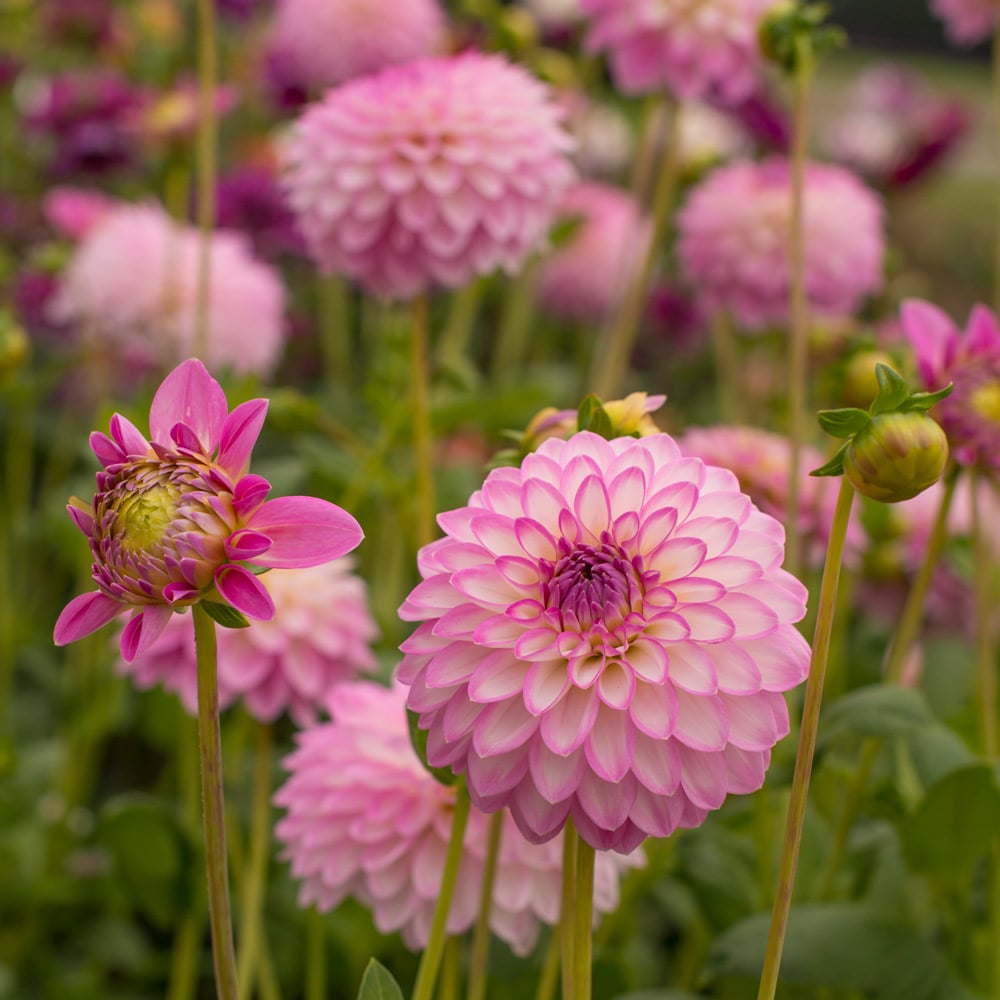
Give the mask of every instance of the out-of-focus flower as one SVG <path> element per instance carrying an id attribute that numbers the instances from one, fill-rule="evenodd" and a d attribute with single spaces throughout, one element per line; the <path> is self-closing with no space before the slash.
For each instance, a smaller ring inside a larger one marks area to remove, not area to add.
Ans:
<path id="1" fill-rule="evenodd" d="M 617 87 L 627 94 L 651 93 L 667 86 L 679 99 L 708 98 L 737 103 L 754 90 L 761 60 L 758 45 L 758 29 L 765 14 L 776 5 L 776 0 L 702 0 L 694 5 L 687 0 L 580 0 L 580 7 L 592 22 L 586 38 L 589 50 L 608 53 L 612 76 Z"/>
<path id="2" fill-rule="evenodd" d="M 285 253 L 300 255 L 305 253 L 305 244 L 292 213 L 281 194 L 276 173 L 262 166 L 246 165 L 233 170 L 220 177 L 217 190 L 217 223 L 220 228 L 239 230 L 250 238 L 257 254 L 265 259 L 271 260 Z"/>
<path id="3" fill-rule="evenodd" d="M 302 881 L 298 901 L 328 911 L 350 895 L 369 907 L 382 934 L 400 930 L 407 946 L 416 951 L 426 946 L 441 883 L 456 789 L 439 784 L 424 768 L 410 744 L 405 711 L 405 689 L 360 682 L 338 686 L 328 700 L 333 721 L 298 733 L 298 747 L 284 762 L 291 775 L 273 800 L 288 811 L 275 827 L 294 877 Z M 540 846 L 525 842 L 508 814 L 504 818 L 489 927 L 519 955 L 529 954 L 537 939 L 540 923 L 555 924 L 559 919 L 562 838 Z M 489 818 L 474 809 L 470 813 L 447 930 L 460 935 L 474 924 L 481 894 L 489 825 Z M 629 862 L 601 853 L 595 865 L 595 917 L 617 906 L 619 871 Z"/>
<path id="4" fill-rule="evenodd" d="M 390 298 L 406 298 L 435 285 L 454 288 L 500 267 L 515 273 L 528 254 L 544 245 L 556 208 L 574 173 L 565 155 L 573 143 L 560 125 L 563 114 L 545 85 L 501 57 L 469 53 L 450 58 L 418 61 L 343 85 L 301 115 L 287 148 L 286 190 L 312 254 L 324 270 L 351 276 L 371 293 Z"/>
<path id="5" fill-rule="evenodd" d="M 643 216 L 634 198 L 625 191 L 593 182 L 582 182 L 570 189 L 562 201 L 558 214 L 568 220 L 578 220 L 577 227 L 567 241 L 545 258 L 538 274 L 538 293 L 543 307 L 553 314 L 590 324 L 600 323 L 617 307 L 645 257 L 652 234 L 650 220 Z"/>
<path id="6" fill-rule="evenodd" d="M 174 222 L 160 206 L 122 204 L 110 211 L 85 237 L 65 271 L 51 314 L 54 321 L 75 323 L 82 333 L 152 365 L 170 363 L 192 351 L 197 320 L 197 295 L 200 260 L 200 234 L 196 228 Z M 278 362 L 284 342 L 284 288 L 275 269 L 253 258 L 244 236 L 219 230 L 211 236 L 207 358 L 210 364 L 240 372 L 270 373 Z"/>
<path id="7" fill-rule="evenodd" d="M 970 46 L 988 40 L 1000 21 L 1000 8 L 994 0 L 931 0 L 930 7 L 932 12 L 943 21 L 947 36 L 953 43 L 963 46 Z"/>
<path id="8" fill-rule="evenodd" d="M 266 500 L 271 485 L 261 476 L 248 473 L 251 453 L 266 416 L 267 399 L 249 400 L 229 412 L 225 393 L 199 360 L 189 358 L 168 375 L 155 394 L 150 411 L 150 441 L 120 413 L 112 416 L 109 435 L 92 432 L 90 445 L 102 465 L 91 505 L 73 497 L 68 510 L 75 524 L 89 539 L 96 590 L 76 597 L 64 608 L 55 626 L 54 641 L 58 646 L 80 639 L 127 612 L 131 617 L 121 636 L 121 654 L 127 662 L 146 652 L 162 633 L 173 613 L 205 599 L 224 603 L 252 618 L 266 622 L 274 616 L 274 602 L 251 568 L 290 568 L 314 566 L 344 555 L 358 545 L 364 535 L 352 515 L 323 499 L 299 496 Z"/>
<path id="9" fill-rule="evenodd" d="M 727 109 L 759 147 L 778 153 L 786 153 L 790 145 L 791 131 L 790 114 L 784 105 L 770 93 L 767 87 L 759 85 L 749 96 L 734 104 L 727 106 Z"/>
<path id="10" fill-rule="evenodd" d="M 574 162 L 585 177 L 613 178 L 620 177 L 632 162 L 635 149 L 635 137 L 629 119 L 614 104 L 596 101 L 583 90 L 562 90 L 557 98 L 567 111 L 567 126 L 575 141 Z"/>
<path id="11" fill-rule="evenodd" d="M 114 7 L 105 0 L 52 0 L 41 5 L 42 20 L 48 43 L 67 44 L 96 48 L 109 39 L 112 33 Z"/>
<path id="12" fill-rule="evenodd" d="M 438 516 L 445 537 L 422 548 L 418 560 L 422 580 L 399 609 L 402 619 L 421 623 L 405 643 L 398 678 L 411 686 L 407 702 L 428 734 L 428 763 L 465 773 L 473 803 L 487 813 L 508 805 L 525 838 L 540 843 L 556 835 L 570 814 L 583 839 L 597 848 L 627 853 L 644 839 L 698 825 L 732 793 L 748 793 L 761 787 L 773 744 L 788 732 L 788 716 L 782 692 L 800 683 L 808 670 L 809 648 L 793 624 L 804 615 L 805 588 L 782 568 L 784 532 L 780 524 L 754 507 L 732 473 L 683 455 L 668 435 L 607 440 L 583 431 L 567 441 L 549 439 L 517 468 L 495 469 L 465 507 Z"/>
<path id="13" fill-rule="evenodd" d="M 176 84 L 168 91 L 148 95 L 129 116 L 128 124 L 133 133 L 144 141 L 157 144 L 176 143 L 180 140 L 191 140 L 197 131 L 200 114 L 200 98 L 197 80 L 183 79 Z M 215 116 L 221 118 L 235 107 L 238 101 L 237 89 L 230 85 L 222 85 L 216 88 L 212 104 Z"/>
<path id="14" fill-rule="evenodd" d="M 678 105 L 676 112 L 680 117 L 677 129 L 677 138 L 679 161 L 688 170 L 700 169 L 719 161 L 723 161 L 748 152 L 748 136 L 733 116 L 699 100 Z"/>
<path id="15" fill-rule="evenodd" d="M 270 40 L 271 51 L 291 79 L 308 89 L 337 85 L 353 78 L 377 72 L 387 67 L 433 55 L 441 48 L 445 29 L 444 15 L 437 0 L 292 0 L 278 0 Z"/>
<path id="16" fill-rule="evenodd" d="M 951 382 L 954 386 L 953 392 L 934 407 L 933 414 L 945 431 L 957 461 L 965 465 L 977 465 L 990 469 L 1000 468 L 1000 329 L 993 311 L 979 304 L 971 312 L 965 331 L 961 331 L 945 313 L 931 303 L 919 300 L 909 300 L 903 304 L 900 315 L 903 330 L 915 353 L 919 374 L 925 387 L 933 389 Z"/>
<path id="17" fill-rule="evenodd" d="M 216 7 L 220 14 L 229 19 L 240 23 L 248 21 L 258 13 L 269 12 L 273 5 L 271 0 L 216 0 Z"/>
<path id="18" fill-rule="evenodd" d="M 287 710 L 298 727 L 313 724 L 335 685 L 375 670 L 376 662 L 369 647 L 378 634 L 369 610 L 364 581 L 353 572 L 351 559 L 341 558 L 313 567 L 270 571 L 259 579 L 276 606 L 273 620 L 253 622 L 248 628 L 218 631 L 218 680 L 220 708 L 242 698 L 251 716 L 269 723 Z M 120 667 L 142 689 L 158 684 L 178 694 L 187 711 L 197 712 L 197 667 L 193 625 L 189 615 L 175 615 L 151 649 Z"/>
<path id="19" fill-rule="evenodd" d="M 49 223 L 62 234 L 75 241 L 81 240 L 120 203 L 114 199 L 98 191 L 66 186 L 57 186 L 46 192 L 42 200 L 43 213 Z"/>
<path id="20" fill-rule="evenodd" d="M 715 169 L 690 192 L 678 215 L 678 254 L 683 274 L 709 310 L 728 310 L 742 327 L 750 331 L 788 322 L 790 271 L 789 241 L 791 198 L 790 167 L 786 159 L 773 157 L 758 163 L 738 162 Z M 814 314 L 835 316 L 854 312 L 867 296 L 882 287 L 885 248 L 884 213 L 880 200 L 851 173 L 839 167 L 810 163 L 806 172 L 804 199 L 804 244 L 806 296 Z"/>
<path id="21" fill-rule="evenodd" d="M 579 0 L 522 0 L 523 6 L 529 10 L 545 33 L 560 33 L 572 29 L 582 18 L 581 4 Z"/>
<path id="22" fill-rule="evenodd" d="M 613 434 L 620 436 L 644 437 L 660 433 L 660 429 L 653 420 L 651 414 L 660 408 L 666 400 L 666 395 L 649 395 L 644 392 L 633 392 L 623 399 L 603 402 L 602 407 L 611 423 Z M 566 440 L 573 436 L 578 428 L 578 411 L 569 409 L 558 410 L 554 407 L 546 407 L 533 417 L 520 439 L 522 455 L 535 451 L 543 442 L 554 436 Z"/>

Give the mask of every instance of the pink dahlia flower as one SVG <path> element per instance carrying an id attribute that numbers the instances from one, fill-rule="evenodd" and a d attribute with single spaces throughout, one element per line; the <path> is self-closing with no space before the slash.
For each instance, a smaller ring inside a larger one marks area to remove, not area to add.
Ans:
<path id="1" fill-rule="evenodd" d="M 754 91 L 761 59 L 757 40 L 759 27 L 766 13 L 777 5 L 777 0 L 671 0 L 580 0 L 581 9 L 592 21 L 586 40 L 591 51 L 608 53 L 612 77 L 617 87 L 626 94 L 645 94 L 667 86 L 679 99 L 712 98 L 735 104 Z"/>
<path id="2" fill-rule="evenodd" d="M 947 314 L 929 302 L 908 299 L 902 306 L 900 316 L 904 334 L 914 349 L 919 373 L 925 387 L 934 390 L 953 382 L 953 392 L 934 407 L 933 414 L 945 431 L 956 459 L 963 464 L 995 469 L 1000 468 L 1000 327 L 993 312 L 981 304 L 972 310 L 964 332 L 960 331 Z"/>
<path id="3" fill-rule="evenodd" d="M 148 365 L 170 364 L 192 351 L 197 317 L 200 234 L 194 227 L 175 223 L 162 208 L 152 204 L 137 205 L 121 204 L 110 209 L 89 228 L 62 276 L 61 286 L 52 307 L 52 320 L 75 323 L 86 335 L 96 337 L 123 354 Z M 284 289 L 277 270 L 252 258 L 247 240 L 239 234 L 219 231 L 211 239 L 207 361 L 211 366 L 267 375 L 275 368 L 284 345 Z"/>
<path id="4" fill-rule="evenodd" d="M 110 419 L 110 436 L 93 431 L 90 444 L 101 465 L 92 505 L 73 497 L 67 511 L 90 542 L 97 590 L 75 597 L 60 614 L 53 633 L 56 646 L 80 639 L 128 611 L 132 615 L 121 636 L 121 654 L 127 662 L 146 652 L 164 630 L 173 612 L 206 598 L 225 603 L 252 618 L 268 622 L 274 615 L 274 602 L 252 567 L 287 568 L 314 566 L 345 554 L 358 545 L 363 533 L 352 515 L 323 499 L 301 496 L 266 500 L 271 485 L 261 476 L 248 473 L 250 456 L 266 415 L 267 399 L 249 400 L 229 412 L 224 392 L 199 360 L 191 359 L 178 366 L 158 388 L 150 409 L 150 441 L 120 413 Z"/>
<path id="5" fill-rule="evenodd" d="M 809 647 L 792 624 L 804 616 L 806 589 L 782 568 L 784 533 L 779 523 L 753 506 L 732 473 L 684 456 L 668 435 L 606 440 L 584 431 L 567 440 L 548 439 L 517 468 L 494 469 L 466 507 L 438 516 L 445 537 L 422 548 L 418 563 L 423 579 L 399 610 L 402 619 L 421 622 L 406 643 L 398 677 L 411 686 L 408 701 L 427 733 L 430 765 L 465 771 L 473 803 L 486 813 L 508 805 L 525 838 L 541 843 L 557 834 L 570 814 L 582 837 L 596 848 L 629 852 L 647 836 L 667 836 L 678 827 L 695 827 L 731 793 L 748 793 L 760 788 L 773 744 L 788 732 L 788 716 L 782 692 L 800 683 L 808 669 Z"/>
<path id="6" fill-rule="evenodd" d="M 275 605 L 273 620 L 253 622 L 248 628 L 218 631 L 218 670 L 219 704 L 223 709 L 241 697 L 252 716 L 269 723 L 287 710 L 298 727 L 313 724 L 333 686 L 377 668 L 370 647 L 378 631 L 369 611 L 365 582 L 352 571 L 351 559 L 340 558 L 315 567 L 272 571 L 259 578 Z M 120 668 L 142 689 L 158 684 L 177 693 L 191 715 L 197 712 L 197 668 L 193 624 L 189 615 L 175 615 L 153 647 Z"/>
<path id="7" fill-rule="evenodd" d="M 538 275 L 538 292 L 543 305 L 552 313 L 574 320 L 591 323 L 599 322 L 615 309 L 645 257 L 652 234 L 650 220 L 644 218 L 634 198 L 625 192 L 603 184 L 583 182 L 570 189 L 561 203 L 560 214 L 566 218 L 579 220 L 578 227 L 567 242 L 553 251 L 544 261 Z"/>
<path id="8" fill-rule="evenodd" d="M 405 689 L 360 682 L 338 685 L 328 701 L 334 721 L 298 733 L 298 749 L 284 761 L 291 776 L 273 799 L 288 812 L 275 828 L 294 877 L 301 880 L 300 903 L 330 910 L 350 895 L 369 907 L 382 934 L 401 930 L 405 945 L 414 950 L 425 948 L 440 887 L 456 792 L 427 773 L 410 744 L 405 708 Z M 541 923 L 555 924 L 559 917 L 562 851 L 560 839 L 540 846 L 524 841 L 508 814 L 504 817 L 490 926 L 520 956 L 531 952 Z M 489 819 L 473 808 L 469 818 L 455 893 L 446 928 L 451 935 L 467 931 L 475 921 L 482 887 Z M 595 866 L 595 912 L 609 912 L 617 906 L 620 859 L 600 854 Z"/>
<path id="9" fill-rule="evenodd" d="M 340 84 L 352 78 L 377 72 L 387 67 L 434 55 L 443 45 L 446 27 L 445 19 L 438 0 L 278 0 L 271 31 L 270 50 L 273 58 L 279 60 L 298 83 L 307 88 L 320 88 Z"/>
<path id="10" fill-rule="evenodd" d="M 435 285 L 453 288 L 500 267 L 514 273 L 528 254 L 544 245 L 556 208 L 574 173 L 564 155 L 573 143 L 560 125 L 563 115 L 546 86 L 503 58 L 469 52 L 455 57 L 420 61 L 347 83 L 301 115 L 287 149 L 286 190 L 314 258 L 327 271 L 347 274 L 375 295 L 404 299 Z"/>
<path id="11" fill-rule="evenodd" d="M 791 192 L 789 161 L 775 156 L 761 162 L 739 162 L 718 168 L 693 188 L 678 215 L 678 254 L 683 275 L 697 290 L 708 309 L 729 310 L 742 326 L 751 330 L 788 323 L 790 269 L 789 246 Z M 868 295 L 880 289 L 883 281 L 882 263 L 885 252 L 882 203 L 855 176 L 843 168 L 813 163 L 808 166 L 805 182 L 804 209 L 806 294 L 813 312 L 833 316 L 853 313 Z"/>
<path id="12" fill-rule="evenodd" d="M 932 13 L 943 21 L 948 38 L 955 44 L 963 46 L 971 46 L 987 40 L 995 30 L 1000 20 L 1000 7 L 995 0 L 931 0 L 930 6 Z"/>

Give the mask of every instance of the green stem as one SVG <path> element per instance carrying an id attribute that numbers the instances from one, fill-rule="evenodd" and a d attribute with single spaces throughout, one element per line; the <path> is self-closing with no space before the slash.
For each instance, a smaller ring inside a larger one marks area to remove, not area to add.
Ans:
<path id="1" fill-rule="evenodd" d="M 454 293 L 447 318 L 437 348 L 437 356 L 443 360 L 448 359 L 461 360 L 467 355 L 485 285 L 484 279 L 476 279 Z"/>
<path id="2" fill-rule="evenodd" d="M 238 957 L 238 980 L 246 996 L 252 996 L 256 980 L 262 940 L 262 915 L 270 840 L 273 733 L 270 724 L 257 723 L 256 734 L 250 837 L 248 864 L 244 871 L 240 918 L 240 947 Z"/>
<path id="3" fill-rule="evenodd" d="M 216 219 L 216 162 L 217 128 L 215 105 L 218 73 L 217 60 L 214 0 L 197 0 L 198 24 L 198 74 L 199 84 L 197 158 L 198 205 L 197 216 L 200 239 L 194 346 L 194 355 L 205 358 L 210 337 L 209 324 L 209 303 L 211 276 L 211 241 Z"/>
<path id="4" fill-rule="evenodd" d="M 418 547 L 423 547 L 433 539 L 434 527 L 433 437 L 429 398 L 429 360 L 428 303 L 425 296 L 419 295 L 412 302 L 411 366 L 413 382 L 412 387 L 413 411 L 413 440 L 417 466 L 416 476 L 417 508 L 416 537 Z"/>
<path id="5" fill-rule="evenodd" d="M 342 392 L 351 386 L 353 373 L 350 314 L 347 289 L 342 279 L 335 276 L 320 276 L 318 280 L 319 344 L 328 388 L 335 392 Z"/>
<path id="6" fill-rule="evenodd" d="M 535 308 L 537 267 L 537 260 L 529 260 L 512 283 L 506 295 L 505 305 L 491 363 L 491 371 L 494 384 L 501 384 L 516 377 L 525 361 Z"/>
<path id="7" fill-rule="evenodd" d="M 443 953 L 436 1000 L 459 1000 L 459 987 L 461 948 L 461 938 L 456 935 L 449 935 L 446 940 Z"/>
<path id="8" fill-rule="evenodd" d="M 205 851 L 208 891 L 209 914 L 218 1000 L 238 1000 L 237 976 L 233 940 L 228 877 L 224 809 L 224 798 L 217 676 L 217 648 L 214 622 L 199 604 L 192 607 L 196 643 L 198 694 L 198 724 Z"/>
<path id="9" fill-rule="evenodd" d="M 305 1000 L 326 1000 L 327 994 L 326 959 L 326 934 L 324 917 L 315 907 L 311 907 L 306 913 L 306 925 L 307 939 Z"/>
<path id="10" fill-rule="evenodd" d="M 472 953 L 467 996 L 469 1000 L 483 1000 L 486 992 L 490 936 L 490 918 L 493 900 L 493 893 L 503 825 L 504 810 L 499 810 L 491 817 L 480 902 L 473 937 Z"/>
<path id="11" fill-rule="evenodd" d="M 716 374 L 716 385 L 719 415 L 724 422 L 730 424 L 737 424 L 743 422 L 743 392 L 741 384 L 741 367 L 740 348 L 730 316 L 726 311 L 720 311 L 711 321 L 712 343 Z"/>
<path id="12" fill-rule="evenodd" d="M 571 816 L 567 821 L 564 830 L 562 869 L 562 894 L 560 918 L 558 929 L 561 950 L 562 1000 L 575 1000 L 574 985 L 575 959 L 575 937 L 573 933 L 577 883 L 576 876 L 579 838 Z"/>
<path id="13" fill-rule="evenodd" d="M 561 950 L 561 937 L 558 927 L 553 930 L 547 946 L 535 994 L 535 1000 L 554 1000 L 555 992 L 559 974 Z"/>
<path id="14" fill-rule="evenodd" d="M 446 930 L 449 913 L 463 851 L 464 836 L 470 809 L 470 800 L 465 778 L 461 776 L 456 787 L 456 795 L 450 840 L 448 845 L 440 892 L 435 909 L 429 940 L 421 959 L 411 1000 L 432 1000 L 434 989 L 447 935 Z"/>
<path id="15" fill-rule="evenodd" d="M 576 889 L 573 919 L 574 946 L 573 951 L 575 1000 L 591 1000 L 592 990 L 593 912 L 593 901 L 595 858 L 595 849 L 580 838 L 577 845 Z"/>
<path id="16" fill-rule="evenodd" d="M 821 586 L 810 668 L 806 689 L 796 760 L 790 796 L 784 839 L 767 946 L 757 1000 L 774 1000 L 793 891 L 818 728 L 825 676 L 837 600 L 837 593 L 844 546 L 855 491 L 846 477 L 842 477 L 832 524 Z"/>
<path id="17" fill-rule="evenodd" d="M 998 758 L 996 655 L 992 623 L 994 604 L 994 580 L 990 541 L 983 529 L 979 491 L 982 479 L 974 469 L 970 476 L 974 565 L 975 628 L 975 658 L 979 689 L 981 716 L 981 736 L 984 756 L 992 763 Z"/>
<path id="18" fill-rule="evenodd" d="M 649 196 L 649 188 L 666 123 L 664 119 L 669 111 L 664 107 L 664 103 L 658 94 L 648 98 L 643 114 L 643 122 L 640 132 L 640 139 L 638 153 L 635 159 L 630 180 L 630 189 L 637 203 L 645 207 Z"/>

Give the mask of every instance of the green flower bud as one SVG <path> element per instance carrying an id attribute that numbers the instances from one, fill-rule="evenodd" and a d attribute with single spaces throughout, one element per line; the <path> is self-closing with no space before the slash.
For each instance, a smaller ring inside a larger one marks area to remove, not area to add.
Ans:
<path id="1" fill-rule="evenodd" d="M 843 455 L 843 472 L 858 492 L 881 502 L 894 503 L 910 499 L 929 487 L 942 476 L 948 457 L 947 439 L 939 424 L 923 412 L 912 411 L 880 413 L 873 416 L 867 426 L 853 437 Z"/>

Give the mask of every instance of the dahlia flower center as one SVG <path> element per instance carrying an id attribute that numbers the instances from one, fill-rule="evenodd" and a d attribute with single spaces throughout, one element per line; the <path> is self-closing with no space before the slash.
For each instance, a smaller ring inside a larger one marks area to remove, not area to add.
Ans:
<path id="1" fill-rule="evenodd" d="M 639 578 L 634 565 L 614 546 L 604 542 L 600 546 L 580 545 L 571 548 L 565 541 L 561 543 L 565 550 L 553 567 L 551 575 L 542 590 L 547 607 L 558 611 L 563 615 L 572 614 L 584 628 L 589 628 L 598 621 L 610 629 L 618 626 L 637 605 L 641 597 Z"/>
<path id="2" fill-rule="evenodd" d="M 113 529 L 123 549 L 130 553 L 148 553 L 158 550 L 169 527 L 176 517 L 181 490 L 173 483 L 156 482 L 123 494 L 115 506 L 117 516 Z"/>
<path id="3" fill-rule="evenodd" d="M 976 388 L 972 393 L 970 399 L 971 408 L 980 417 L 993 423 L 1000 424 L 1000 382 L 991 381 Z"/>

